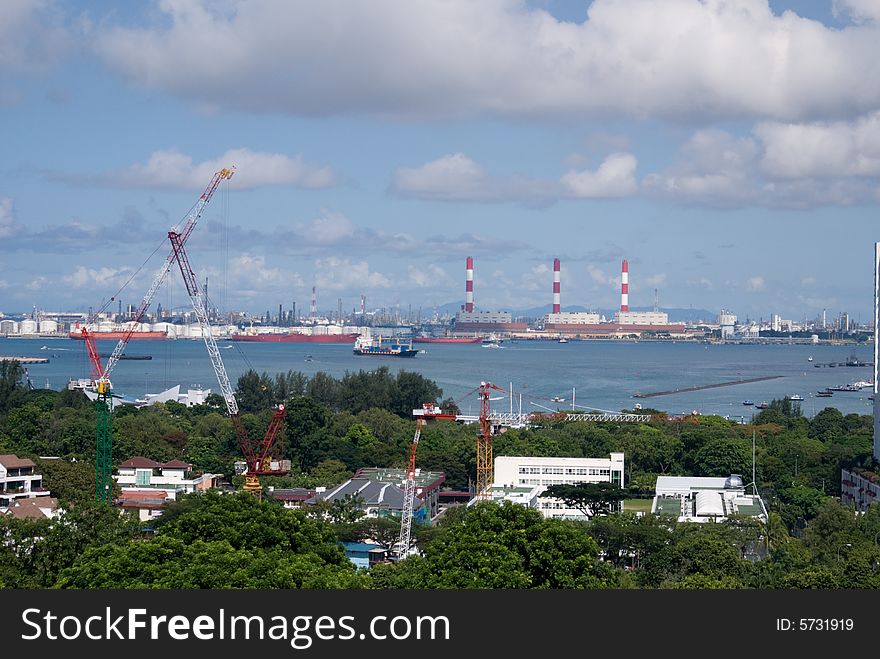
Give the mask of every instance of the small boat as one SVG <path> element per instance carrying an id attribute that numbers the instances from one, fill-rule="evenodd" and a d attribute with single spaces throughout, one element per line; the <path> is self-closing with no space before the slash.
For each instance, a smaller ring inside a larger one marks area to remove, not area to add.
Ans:
<path id="1" fill-rule="evenodd" d="M 800 395 L 796 394 L 791 396 L 790 395 L 790 400 L 793 401 L 804 401 L 804 397 Z"/>
<path id="2" fill-rule="evenodd" d="M 742 404 L 746 406 L 750 406 L 754 405 L 753 401 L 749 400 L 745 400 Z"/>
<path id="3" fill-rule="evenodd" d="M 816 393 L 817 397 L 831 397 L 833 396 L 833 392 L 829 389 L 824 389 L 826 390 L 820 390 Z"/>
<path id="4" fill-rule="evenodd" d="M 814 359 L 812 355 L 810 356 L 809 356 L 807 361 L 809 362 L 813 362 Z"/>
<path id="5" fill-rule="evenodd" d="M 769 408 L 769 404 L 765 402 L 763 402 L 756 405 L 755 406 L 756 409 L 761 409 L 761 410 Z"/>
<path id="6" fill-rule="evenodd" d="M 561 397 L 557 396 L 556 396 L 552 398 L 552 401 L 555 402 L 560 403 L 565 401 L 565 399 Z"/>
<path id="7" fill-rule="evenodd" d="M 314 360 L 313 359 L 311 355 L 307 355 L 304 361 L 310 362 Z"/>
<path id="8" fill-rule="evenodd" d="M 568 343 L 568 339 L 567 339 L 563 337 L 558 340 L 558 343 Z"/>

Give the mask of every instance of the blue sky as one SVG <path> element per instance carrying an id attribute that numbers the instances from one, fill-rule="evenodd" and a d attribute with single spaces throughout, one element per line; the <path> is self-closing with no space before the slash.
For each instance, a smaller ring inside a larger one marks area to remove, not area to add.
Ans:
<path id="1" fill-rule="evenodd" d="M 159 247 L 168 228 L 184 216 L 219 166 L 236 165 L 236 175 L 208 206 L 190 244 L 193 267 L 211 280 L 211 298 L 223 308 L 260 312 L 296 302 L 303 311 L 316 284 L 320 309 L 354 308 L 365 293 L 370 307 L 424 308 L 464 300 L 464 257 L 475 257 L 475 304 L 482 309 L 518 309 L 551 303 L 553 257 L 562 259 L 562 304 L 605 309 L 617 305 L 621 259 L 630 260 L 630 305 L 650 306 L 657 288 L 662 307 L 728 308 L 741 316 L 807 318 L 844 311 L 866 322 L 871 314 L 873 247 L 880 192 L 880 5 L 873 0 L 592 0 L 384 1 L 172 0 L 138 3 L 7 0 L 0 4 L 0 310 L 82 310 L 99 305 L 130 280 L 120 299 L 137 303 L 168 246 Z M 164 306 L 186 307 L 185 292 L 177 279 L 158 296 Z"/>

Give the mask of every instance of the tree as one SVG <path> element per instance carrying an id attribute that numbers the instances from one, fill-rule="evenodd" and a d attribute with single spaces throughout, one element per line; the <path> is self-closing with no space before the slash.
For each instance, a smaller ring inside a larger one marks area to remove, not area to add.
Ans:
<path id="1" fill-rule="evenodd" d="M 89 502 L 95 498 L 95 473 L 94 462 L 90 460 L 77 460 L 69 461 L 60 459 L 56 460 L 36 459 L 36 463 L 39 471 L 43 476 L 43 487 L 49 489 L 54 497 L 58 498 L 61 503 L 82 502 Z"/>
<path id="2" fill-rule="evenodd" d="M 580 483 L 573 485 L 562 484 L 549 486 L 541 496 L 563 500 L 567 507 L 577 509 L 587 517 L 592 517 L 596 515 L 605 515 L 617 510 L 621 501 L 626 498 L 627 494 L 625 490 L 614 484 L 606 482 L 598 483 Z"/>
<path id="3" fill-rule="evenodd" d="M 569 522 L 545 519 L 538 511 L 506 502 L 501 505 L 486 502 L 477 504 L 454 516 L 443 527 L 443 532 L 425 546 L 425 559 L 406 559 L 394 567 L 406 577 L 397 583 L 384 571 L 380 571 L 382 582 L 408 587 L 435 588 L 592 588 L 613 587 L 619 583 L 619 574 L 607 564 L 598 560 L 598 545 L 576 525 Z"/>
<path id="4" fill-rule="evenodd" d="M 255 413 L 271 409 L 276 399 L 272 380 L 267 373 L 259 374 L 254 369 L 250 369 L 239 378 L 236 389 L 236 400 L 241 411 Z"/>
<path id="5" fill-rule="evenodd" d="M 751 445 L 743 440 L 733 439 L 715 439 L 710 441 L 697 451 L 694 461 L 695 469 L 700 476 L 727 476 L 731 474 L 742 474 L 751 473 Z"/>
<path id="6" fill-rule="evenodd" d="M 313 552 L 291 553 L 272 548 L 240 549 L 223 540 L 185 542 L 179 538 L 165 535 L 144 543 L 134 543 L 119 547 L 91 549 L 73 566 L 64 572 L 58 585 L 63 588 L 129 588 L 214 589 L 223 588 L 274 589 L 305 589 L 364 588 L 368 583 L 368 578 L 357 574 L 349 561 L 328 563 Z"/>
<path id="7" fill-rule="evenodd" d="M 16 405 L 24 396 L 25 390 L 22 385 L 24 372 L 23 368 L 17 360 L 2 360 L 0 363 L 0 414 L 4 413 L 12 407 Z"/>

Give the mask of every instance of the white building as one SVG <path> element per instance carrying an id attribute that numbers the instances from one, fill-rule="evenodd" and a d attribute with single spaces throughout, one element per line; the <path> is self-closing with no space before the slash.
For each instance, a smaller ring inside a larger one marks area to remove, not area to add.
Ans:
<path id="1" fill-rule="evenodd" d="M 679 522 L 699 522 L 722 521 L 732 515 L 751 517 L 765 522 L 768 514 L 760 496 L 746 494 L 742 479 L 739 475 L 733 474 L 727 477 L 686 477 L 658 476 L 656 486 L 656 495 L 653 501 L 651 512 L 658 515 L 670 515 L 676 517 Z"/>
<path id="2" fill-rule="evenodd" d="M 518 486 L 499 485 L 496 483 L 490 488 L 489 492 L 491 501 L 498 503 L 506 501 L 520 505 L 529 508 L 539 508 L 539 498 L 541 493 L 545 488 L 541 486 Z M 467 505 L 470 507 L 481 500 L 475 497 L 470 500 Z"/>
<path id="3" fill-rule="evenodd" d="M 653 311 L 619 311 L 614 313 L 613 322 L 622 325 L 669 325 L 668 316 L 665 312 Z"/>
<path id="4" fill-rule="evenodd" d="M 158 394 L 145 394 L 144 399 L 137 399 L 135 403 L 140 406 L 145 406 L 174 401 L 190 407 L 195 405 L 204 404 L 207 397 L 211 393 L 211 389 L 188 389 L 186 393 L 180 393 L 180 385 L 176 385 Z"/>
<path id="5" fill-rule="evenodd" d="M 18 334 L 19 330 L 19 323 L 15 321 L 9 319 L 0 321 L 0 333 L 5 335 L 10 334 Z"/>
<path id="6" fill-rule="evenodd" d="M 611 453 L 609 458 L 521 457 L 523 456 L 499 456 L 495 458 L 495 481 L 492 488 L 500 490 L 518 488 L 525 490 L 540 487 L 539 494 L 552 485 L 609 482 L 622 486 L 624 479 L 624 453 Z M 558 499 L 538 496 L 536 505 L 546 517 L 583 518 L 583 514 L 580 510 L 568 508 Z M 518 496 L 529 498 L 526 492 L 516 492 Z"/>
<path id="7" fill-rule="evenodd" d="M 559 313 L 551 313 L 546 315 L 545 324 L 567 324 L 578 325 L 585 324 L 592 325 L 601 323 L 602 319 L 600 315 L 596 313 L 582 312 L 563 312 Z"/>
<path id="8" fill-rule="evenodd" d="M 0 458 L 0 512 L 11 508 L 16 500 L 50 496 L 50 492 L 42 486 L 42 475 L 35 472 L 35 463 L 28 459 L 22 459 L 12 454 L 2 454 Z"/>
<path id="9" fill-rule="evenodd" d="M 145 521 L 160 515 L 165 504 L 176 499 L 181 494 L 207 490 L 217 486 L 223 475 L 206 473 L 199 476 L 186 477 L 192 468 L 191 464 L 175 460 L 164 464 L 140 456 L 136 456 L 122 463 L 113 477 L 122 489 L 122 493 L 117 502 L 124 508 L 138 509 L 140 520 Z"/>
<path id="10" fill-rule="evenodd" d="M 512 318 L 510 312 L 490 311 L 466 312 L 462 311 L 455 316 L 458 323 L 512 323 Z"/>
<path id="11" fill-rule="evenodd" d="M 721 334 L 721 338 L 728 338 L 734 335 L 737 321 L 737 317 L 736 315 L 722 309 L 722 310 L 718 317 L 718 325 L 720 326 Z"/>

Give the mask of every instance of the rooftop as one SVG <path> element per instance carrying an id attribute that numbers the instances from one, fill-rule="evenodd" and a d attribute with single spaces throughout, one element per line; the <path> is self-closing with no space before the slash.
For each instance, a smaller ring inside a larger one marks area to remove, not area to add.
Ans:
<path id="1" fill-rule="evenodd" d="M 308 501 L 313 502 L 318 500 L 333 501 L 343 499 L 347 496 L 357 496 L 362 498 L 366 507 L 375 507 L 394 510 L 402 510 L 404 501 L 404 491 L 396 485 L 391 483 L 383 483 L 363 478 L 353 478 L 331 490 L 316 494 L 314 498 Z M 418 510 L 422 505 L 421 499 L 415 498 L 414 509 Z"/>
<path id="2" fill-rule="evenodd" d="M 402 484 L 405 480 L 407 470 L 402 468 L 389 468 L 368 467 L 361 468 L 355 473 L 354 478 L 365 478 L 382 483 L 390 483 L 396 485 Z M 417 469 L 415 481 L 417 487 L 433 489 L 440 486 L 445 480 L 445 474 L 442 472 L 435 472 Z"/>
<path id="3" fill-rule="evenodd" d="M 9 469 L 32 467 L 36 467 L 35 463 L 28 459 L 22 459 L 12 454 L 2 454 L 0 457 L 0 464 Z"/>
<path id="4" fill-rule="evenodd" d="M 138 469 L 154 469 L 164 466 L 160 463 L 142 456 L 134 456 L 119 465 L 119 468 Z"/>

